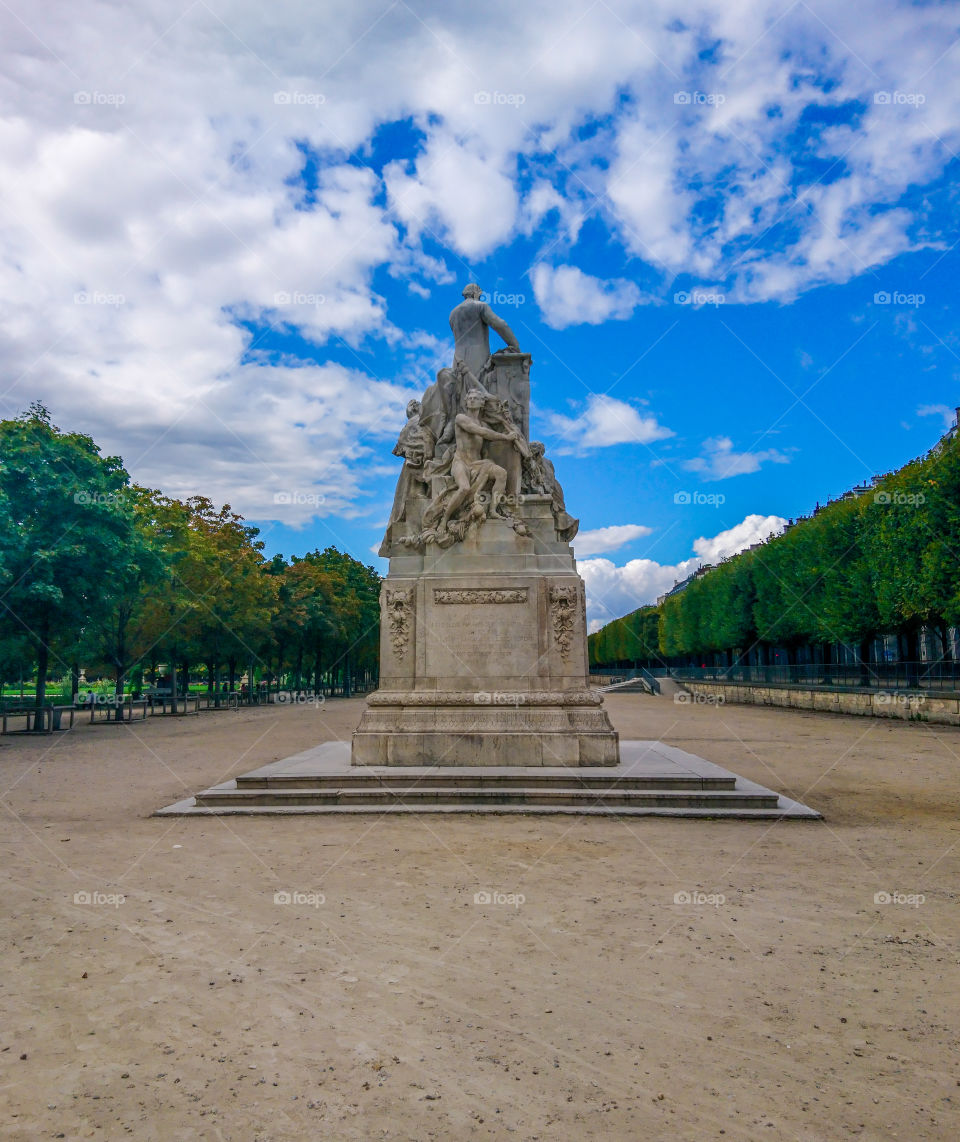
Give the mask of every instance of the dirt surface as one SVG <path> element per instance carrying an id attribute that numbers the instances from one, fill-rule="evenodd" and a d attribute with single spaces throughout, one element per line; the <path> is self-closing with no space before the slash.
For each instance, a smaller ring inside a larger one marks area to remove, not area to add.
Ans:
<path id="1" fill-rule="evenodd" d="M 608 699 L 612 718 L 624 738 L 661 738 L 822 810 L 824 823 L 473 816 L 156 819 L 153 809 L 326 739 L 346 738 L 359 720 L 361 701 L 89 727 L 45 739 L 0 738 L 4 910 L 0 940 L 0 1137 L 28 1141 L 51 1138 L 174 1140 L 441 1139 L 954 1139 L 960 1136 L 958 909 L 960 730 L 794 711 L 686 705 L 630 693 Z"/>

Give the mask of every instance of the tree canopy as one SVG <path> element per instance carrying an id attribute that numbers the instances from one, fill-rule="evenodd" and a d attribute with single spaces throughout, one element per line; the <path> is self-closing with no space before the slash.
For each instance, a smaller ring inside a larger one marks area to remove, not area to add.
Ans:
<path id="1" fill-rule="evenodd" d="M 42 704 L 48 673 L 65 674 L 81 663 L 110 673 L 120 694 L 131 672 L 162 663 L 183 676 L 182 689 L 191 665 L 204 664 L 212 686 L 224 670 L 231 689 L 239 673 L 295 674 L 297 686 L 335 668 L 349 680 L 351 670 L 376 671 L 378 649 L 379 577 L 373 569 L 332 547 L 285 560 L 279 554 L 266 561 L 258 531 L 227 505 L 218 507 L 201 495 L 181 501 L 133 484 L 119 457 L 104 457 L 90 436 L 60 431 L 40 404 L 15 419 L 0 421 L 0 678 L 37 673 L 37 704 Z"/>
<path id="2" fill-rule="evenodd" d="M 609 624 L 590 637 L 591 664 L 610 665 L 713 653 L 744 654 L 753 648 L 775 645 L 792 650 L 802 645 L 840 643 L 860 649 L 882 632 L 914 636 L 922 626 L 939 631 L 947 650 L 946 628 L 960 624 L 960 435 L 941 441 L 932 451 L 856 494 L 848 494 L 793 525 L 786 532 L 695 577 L 681 590 L 666 597 L 659 608 L 645 607 Z M 651 612 L 659 615 L 656 651 L 631 633 L 641 614 L 649 624 Z"/>

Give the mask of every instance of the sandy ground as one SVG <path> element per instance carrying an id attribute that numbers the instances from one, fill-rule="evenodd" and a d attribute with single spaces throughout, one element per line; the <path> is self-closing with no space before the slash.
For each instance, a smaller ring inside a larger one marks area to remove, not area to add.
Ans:
<path id="1" fill-rule="evenodd" d="M 4 910 L 0 943 L 0 1137 L 275 1141 L 293 1139 L 839 1139 L 955 1139 L 960 1136 L 958 905 L 960 730 L 748 707 L 676 706 L 668 700 L 621 694 L 608 703 L 622 736 L 665 740 L 822 809 L 824 823 L 490 817 L 154 819 L 152 809 L 323 740 L 347 737 L 360 717 L 361 701 L 328 702 L 327 707 L 216 713 L 128 726 L 86 726 L 51 739 L 0 738 Z M 275 904 L 276 892 L 301 893 L 299 903 Z M 501 894 L 500 903 L 475 904 L 482 891 Z"/>

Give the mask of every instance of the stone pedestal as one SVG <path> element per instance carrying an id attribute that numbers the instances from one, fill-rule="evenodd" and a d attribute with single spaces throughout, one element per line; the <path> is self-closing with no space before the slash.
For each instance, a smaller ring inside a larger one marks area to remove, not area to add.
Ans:
<path id="1" fill-rule="evenodd" d="M 605 766 L 619 763 L 618 739 L 598 695 L 588 684 L 584 588 L 568 544 L 557 541 L 549 495 L 525 495 L 513 510 L 531 533 L 521 537 L 507 522 L 494 516 L 460 542 L 443 549 L 429 542 L 424 552 L 392 557 L 381 595 L 381 687 L 370 699 L 352 743 L 352 764 L 372 766 Z"/>

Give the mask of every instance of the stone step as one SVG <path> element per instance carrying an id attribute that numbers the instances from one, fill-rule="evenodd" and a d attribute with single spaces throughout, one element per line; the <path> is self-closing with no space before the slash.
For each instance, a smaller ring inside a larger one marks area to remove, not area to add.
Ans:
<path id="1" fill-rule="evenodd" d="M 470 814 L 505 815 L 539 814 L 775 820 L 820 818 L 816 811 L 683 750 L 659 741 L 621 741 L 621 763 L 617 768 L 594 767 L 444 766 L 375 767 L 351 766 L 350 742 L 324 742 L 292 757 L 268 763 L 251 772 L 158 810 L 160 816 L 335 814 Z"/>
<path id="2" fill-rule="evenodd" d="M 779 797 L 772 793 L 713 791 L 644 790 L 556 788 L 444 788 L 416 786 L 399 789 L 372 786 L 367 788 L 261 789 L 231 789 L 209 790 L 196 796 L 196 805 L 202 808 L 242 807 L 263 809 L 288 807 L 387 806 L 402 804 L 407 806 L 442 805 L 453 807 L 513 804 L 547 808 L 558 806 L 596 805 L 615 810 L 622 808 L 751 809 L 776 809 Z"/>
<path id="3" fill-rule="evenodd" d="M 481 788 L 486 789 L 548 789 L 564 784 L 577 789 L 660 790 L 696 791 L 701 790 L 735 790 L 736 775 L 714 776 L 688 775 L 611 777 L 609 773 L 591 773 L 577 769 L 567 774 L 521 772 L 481 774 L 472 769 L 468 774 L 458 770 L 390 773 L 358 767 L 349 775 L 309 775 L 241 776 L 236 779 L 237 789 L 360 789 L 380 787 L 395 790 L 415 789 L 426 783 L 432 788 L 455 789 Z"/>

